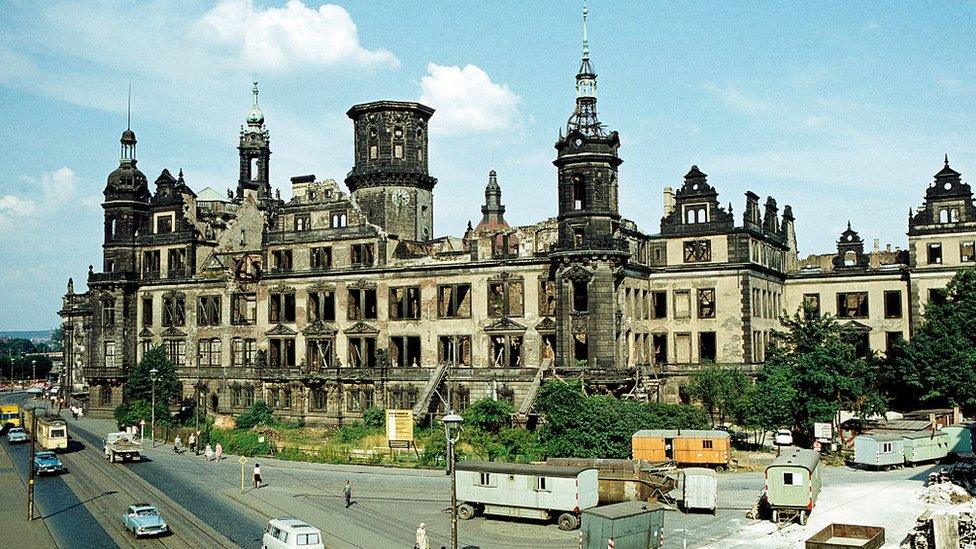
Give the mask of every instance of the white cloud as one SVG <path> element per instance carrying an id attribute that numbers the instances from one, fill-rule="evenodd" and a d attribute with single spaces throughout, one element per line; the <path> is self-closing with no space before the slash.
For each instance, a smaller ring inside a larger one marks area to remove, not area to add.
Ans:
<path id="1" fill-rule="evenodd" d="M 383 49 L 368 50 L 361 46 L 356 25 L 347 11 L 340 6 L 329 4 L 322 5 L 317 10 L 305 5 L 301 0 L 289 0 L 284 7 L 255 8 L 253 0 L 223 0 L 198 21 L 194 34 L 201 39 L 224 47 L 240 55 L 248 68 L 264 71 L 280 71 L 313 65 L 328 66 L 352 66 L 369 69 L 399 66 L 400 62 L 391 52 Z"/>
<path id="2" fill-rule="evenodd" d="M 13 195 L 6 195 L 0 198 L 0 216 L 11 216 L 24 217 L 32 215 L 36 209 L 34 202 L 30 199 L 26 199 Z"/>
<path id="3" fill-rule="evenodd" d="M 738 87 L 733 85 L 729 85 L 722 87 L 713 84 L 707 83 L 703 86 L 706 91 L 711 93 L 722 101 L 728 107 L 733 111 L 745 114 L 765 114 L 775 109 L 776 106 L 771 102 L 748 94 Z"/>
<path id="4" fill-rule="evenodd" d="M 518 109 L 519 96 L 510 90 L 507 85 L 493 82 L 485 71 L 474 65 L 467 65 L 463 68 L 430 63 L 426 66 L 428 74 L 421 79 L 421 102 L 436 109 L 437 122 L 431 126 L 433 133 L 454 133 L 466 131 L 489 132 L 515 127 L 521 123 L 521 115 Z"/>

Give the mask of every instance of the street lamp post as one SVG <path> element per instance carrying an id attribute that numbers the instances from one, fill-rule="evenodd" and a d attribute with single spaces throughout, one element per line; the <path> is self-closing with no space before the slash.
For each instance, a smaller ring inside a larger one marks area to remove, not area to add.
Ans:
<path id="1" fill-rule="evenodd" d="M 447 459 L 451 477 L 451 549 L 457 549 L 458 545 L 457 526 L 456 472 L 455 463 L 455 445 L 459 438 L 461 430 L 462 417 L 451 412 L 442 418 L 444 426 L 447 445 Z"/>
<path id="2" fill-rule="evenodd" d="M 36 376 L 36 360 L 32 360 L 31 362 L 32 368 L 32 380 L 31 378 L 32 383 L 36 382 L 37 377 Z"/>
<path id="3" fill-rule="evenodd" d="M 156 368 L 152 368 L 149 373 L 152 385 L 151 407 L 151 435 L 152 447 L 155 448 L 155 384 L 159 372 Z"/>

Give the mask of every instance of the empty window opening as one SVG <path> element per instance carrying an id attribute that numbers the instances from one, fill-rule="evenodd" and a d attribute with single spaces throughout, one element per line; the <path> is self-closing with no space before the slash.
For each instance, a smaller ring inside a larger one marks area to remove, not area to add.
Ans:
<path id="1" fill-rule="evenodd" d="M 659 365 L 668 363 L 668 338 L 667 334 L 653 334 L 652 338 L 653 352 L 653 359 L 654 363 Z"/>
<path id="2" fill-rule="evenodd" d="M 420 312 L 421 308 L 420 299 L 420 288 L 415 286 L 407 287 L 390 288 L 390 295 L 389 299 L 390 307 L 390 311 L 389 315 L 391 320 L 415 320 L 420 318 Z"/>
<path id="3" fill-rule="evenodd" d="M 930 243 L 927 247 L 927 260 L 929 264 L 942 264 L 942 248 L 941 243 Z"/>
<path id="4" fill-rule="evenodd" d="M 347 316 L 348 320 L 364 320 L 377 318 L 377 298 L 375 289 L 348 289 L 348 307 Z"/>
<path id="5" fill-rule="evenodd" d="M 439 316 L 442 318 L 470 318 L 471 314 L 470 284 L 438 285 L 438 300 Z"/>
<path id="6" fill-rule="evenodd" d="M 715 289 L 698 289 L 697 294 L 698 318 L 706 319 L 707 318 L 715 318 L 716 314 L 715 293 Z"/>
<path id="7" fill-rule="evenodd" d="M 217 326 L 221 324 L 221 298 L 218 294 L 213 296 L 203 296 L 199 297 L 197 305 L 197 324 L 201 326 Z"/>
<path id="8" fill-rule="evenodd" d="M 334 366 L 334 338 L 314 337 L 306 339 L 307 359 L 307 363 L 311 369 L 316 370 L 326 368 L 330 368 Z"/>
<path id="9" fill-rule="evenodd" d="M 663 291 L 651 291 L 652 299 L 652 319 L 660 319 L 667 318 L 667 292 Z"/>
<path id="10" fill-rule="evenodd" d="M 902 305 L 901 292 L 898 290 L 884 291 L 884 313 L 886 318 L 902 318 Z"/>
<path id="11" fill-rule="evenodd" d="M 488 288 L 488 317 L 494 317 L 510 316 L 519 317 L 523 316 L 523 286 L 521 280 L 510 280 L 499 282 L 490 282 Z"/>
<path id="12" fill-rule="evenodd" d="M 522 366 L 522 357 L 523 337 L 520 335 L 492 335 L 491 340 L 492 366 L 498 368 L 517 368 Z"/>
<path id="13" fill-rule="evenodd" d="M 232 345 L 231 366 L 238 367 L 253 367 L 256 362 L 257 345 L 255 339 L 247 338 L 233 338 Z"/>
<path id="14" fill-rule="evenodd" d="M 867 292 L 851 292 L 849 293 L 837 293 L 837 317 L 842 318 L 868 318 L 868 296 Z"/>
<path id="15" fill-rule="evenodd" d="M 317 247 L 310 249 L 310 268 L 315 269 L 328 269 L 332 267 L 332 247 Z"/>
<path id="16" fill-rule="evenodd" d="M 584 312 L 588 311 L 588 281 L 582 280 L 572 280 L 573 296 L 573 310 L 577 312 Z"/>
<path id="17" fill-rule="evenodd" d="M 355 244 L 351 246 L 351 254 L 350 254 L 352 266 L 372 266 L 374 261 L 373 248 L 372 244 Z"/>
<path id="18" fill-rule="evenodd" d="M 349 337 L 348 342 L 348 362 L 350 366 L 355 368 L 364 367 L 376 367 L 376 337 Z"/>
<path id="19" fill-rule="evenodd" d="M 471 366 L 471 340 L 470 336 L 464 335 L 447 335 L 438 337 L 438 360 L 441 364 L 446 363 L 458 366 Z"/>
<path id="20" fill-rule="evenodd" d="M 587 208 L 586 191 L 585 179 L 580 175 L 574 175 L 572 179 L 572 191 L 573 209 L 578 210 L 582 210 Z"/>
<path id="21" fill-rule="evenodd" d="M 296 366 L 295 353 L 295 342 L 294 338 L 269 338 L 269 344 L 268 361 L 270 367 L 283 368 L 289 368 Z"/>
<path id="22" fill-rule="evenodd" d="M 335 292 L 327 289 L 322 291 L 317 291 L 309 292 L 308 296 L 307 311 L 309 322 L 323 321 L 328 322 L 335 321 Z"/>
<path id="23" fill-rule="evenodd" d="M 708 362 L 713 363 L 716 361 L 717 349 L 715 332 L 701 332 L 699 335 L 699 362 L 704 363 Z"/>
<path id="24" fill-rule="evenodd" d="M 288 322 L 295 322 L 296 318 L 295 293 L 273 293 L 269 295 L 269 322 L 275 323 Z"/>
<path id="25" fill-rule="evenodd" d="M 579 361 L 588 361 L 589 356 L 588 351 L 588 345 L 586 333 L 575 334 L 573 338 L 574 342 L 574 360 Z"/>
<path id="26" fill-rule="evenodd" d="M 392 366 L 399 367 L 419 367 L 421 364 L 421 341 L 419 336 L 395 336 L 391 337 L 390 354 L 390 362 Z"/>
<path id="27" fill-rule="evenodd" d="M 239 325 L 250 325 L 256 323 L 256 294 L 252 293 L 239 293 L 233 295 L 232 324 Z"/>

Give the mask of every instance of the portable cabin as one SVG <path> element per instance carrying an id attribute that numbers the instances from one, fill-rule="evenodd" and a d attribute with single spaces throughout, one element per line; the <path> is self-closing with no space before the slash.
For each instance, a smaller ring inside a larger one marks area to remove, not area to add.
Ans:
<path id="1" fill-rule="evenodd" d="M 548 520 L 557 515 L 560 529 L 572 530 L 579 526 L 580 512 L 598 504 L 598 473 L 595 467 L 561 467 L 490 462 L 463 461 L 456 464 L 457 483 L 458 517 L 465 521 L 480 513 L 494 515 Z"/>
<path id="2" fill-rule="evenodd" d="M 765 490 L 767 502 L 773 513 L 773 521 L 778 523 L 781 516 L 798 516 L 800 524 L 804 525 L 817 500 L 821 488 L 820 453 L 816 451 L 790 446 L 781 448 L 780 455 L 765 469 Z"/>
<path id="3" fill-rule="evenodd" d="M 941 431 L 947 435 L 949 443 L 948 452 L 959 456 L 973 453 L 972 435 L 973 431 L 971 425 L 965 425 L 957 424 L 944 427 Z"/>
<path id="4" fill-rule="evenodd" d="M 731 458 L 731 439 L 728 432 L 717 430 L 685 430 L 656 429 L 638 431 L 632 437 L 632 451 L 633 459 L 652 462 L 673 461 L 680 465 L 690 465 L 713 466 L 717 468 L 726 468 Z"/>
<path id="5" fill-rule="evenodd" d="M 605 549 L 610 546 L 616 549 L 657 549 L 663 545 L 663 529 L 665 509 L 659 504 L 651 502 L 628 501 L 589 509 L 582 512 L 582 520 L 583 548 L 588 549 Z"/>
<path id="6" fill-rule="evenodd" d="M 904 442 L 901 433 L 882 432 L 878 431 L 859 435 L 854 438 L 854 463 L 860 466 L 878 468 L 887 468 L 904 463 Z"/>
<path id="7" fill-rule="evenodd" d="M 949 438 L 945 433 L 938 431 L 936 432 L 928 432 L 906 433 L 902 435 L 904 451 L 904 459 L 905 463 L 911 465 L 924 462 L 941 460 L 948 456 Z"/>
<path id="8" fill-rule="evenodd" d="M 683 506 L 687 510 L 707 510 L 715 512 L 717 505 L 717 476 L 715 470 L 704 468 L 686 468 L 682 470 L 683 475 L 681 489 Z"/>

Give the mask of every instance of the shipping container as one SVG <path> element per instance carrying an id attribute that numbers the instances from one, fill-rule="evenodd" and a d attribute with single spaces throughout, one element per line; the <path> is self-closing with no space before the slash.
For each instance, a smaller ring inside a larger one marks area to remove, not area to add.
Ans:
<path id="1" fill-rule="evenodd" d="M 779 522 L 782 517 L 797 517 L 801 525 L 805 525 L 807 519 L 815 504 L 821 488 L 820 452 L 789 446 L 781 448 L 780 455 L 765 469 L 765 493 L 767 502 L 773 513 L 773 522 Z"/>
<path id="2" fill-rule="evenodd" d="M 663 546 L 663 529 L 665 509 L 657 503 L 630 501 L 588 509 L 582 512 L 583 548 L 588 549 L 605 549 L 610 546 L 616 549 L 656 549 Z"/>
<path id="3" fill-rule="evenodd" d="M 641 430 L 632 435 L 632 453 L 633 459 L 655 462 L 673 461 L 679 465 L 697 465 L 712 466 L 718 469 L 727 467 L 731 459 L 731 439 L 728 432 L 716 430 L 673 430 L 660 429 L 656 430 Z"/>
<path id="4" fill-rule="evenodd" d="M 462 461 L 456 464 L 457 483 L 458 517 L 467 520 L 478 514 L 505 516 L 549 520 L 555 516 L 560 529 L 572 530 L 579 526 L 581 511 L 596 506 L 598 502 L 598 470 L 591 467 L 561 467 L 490 462 Z"/>

